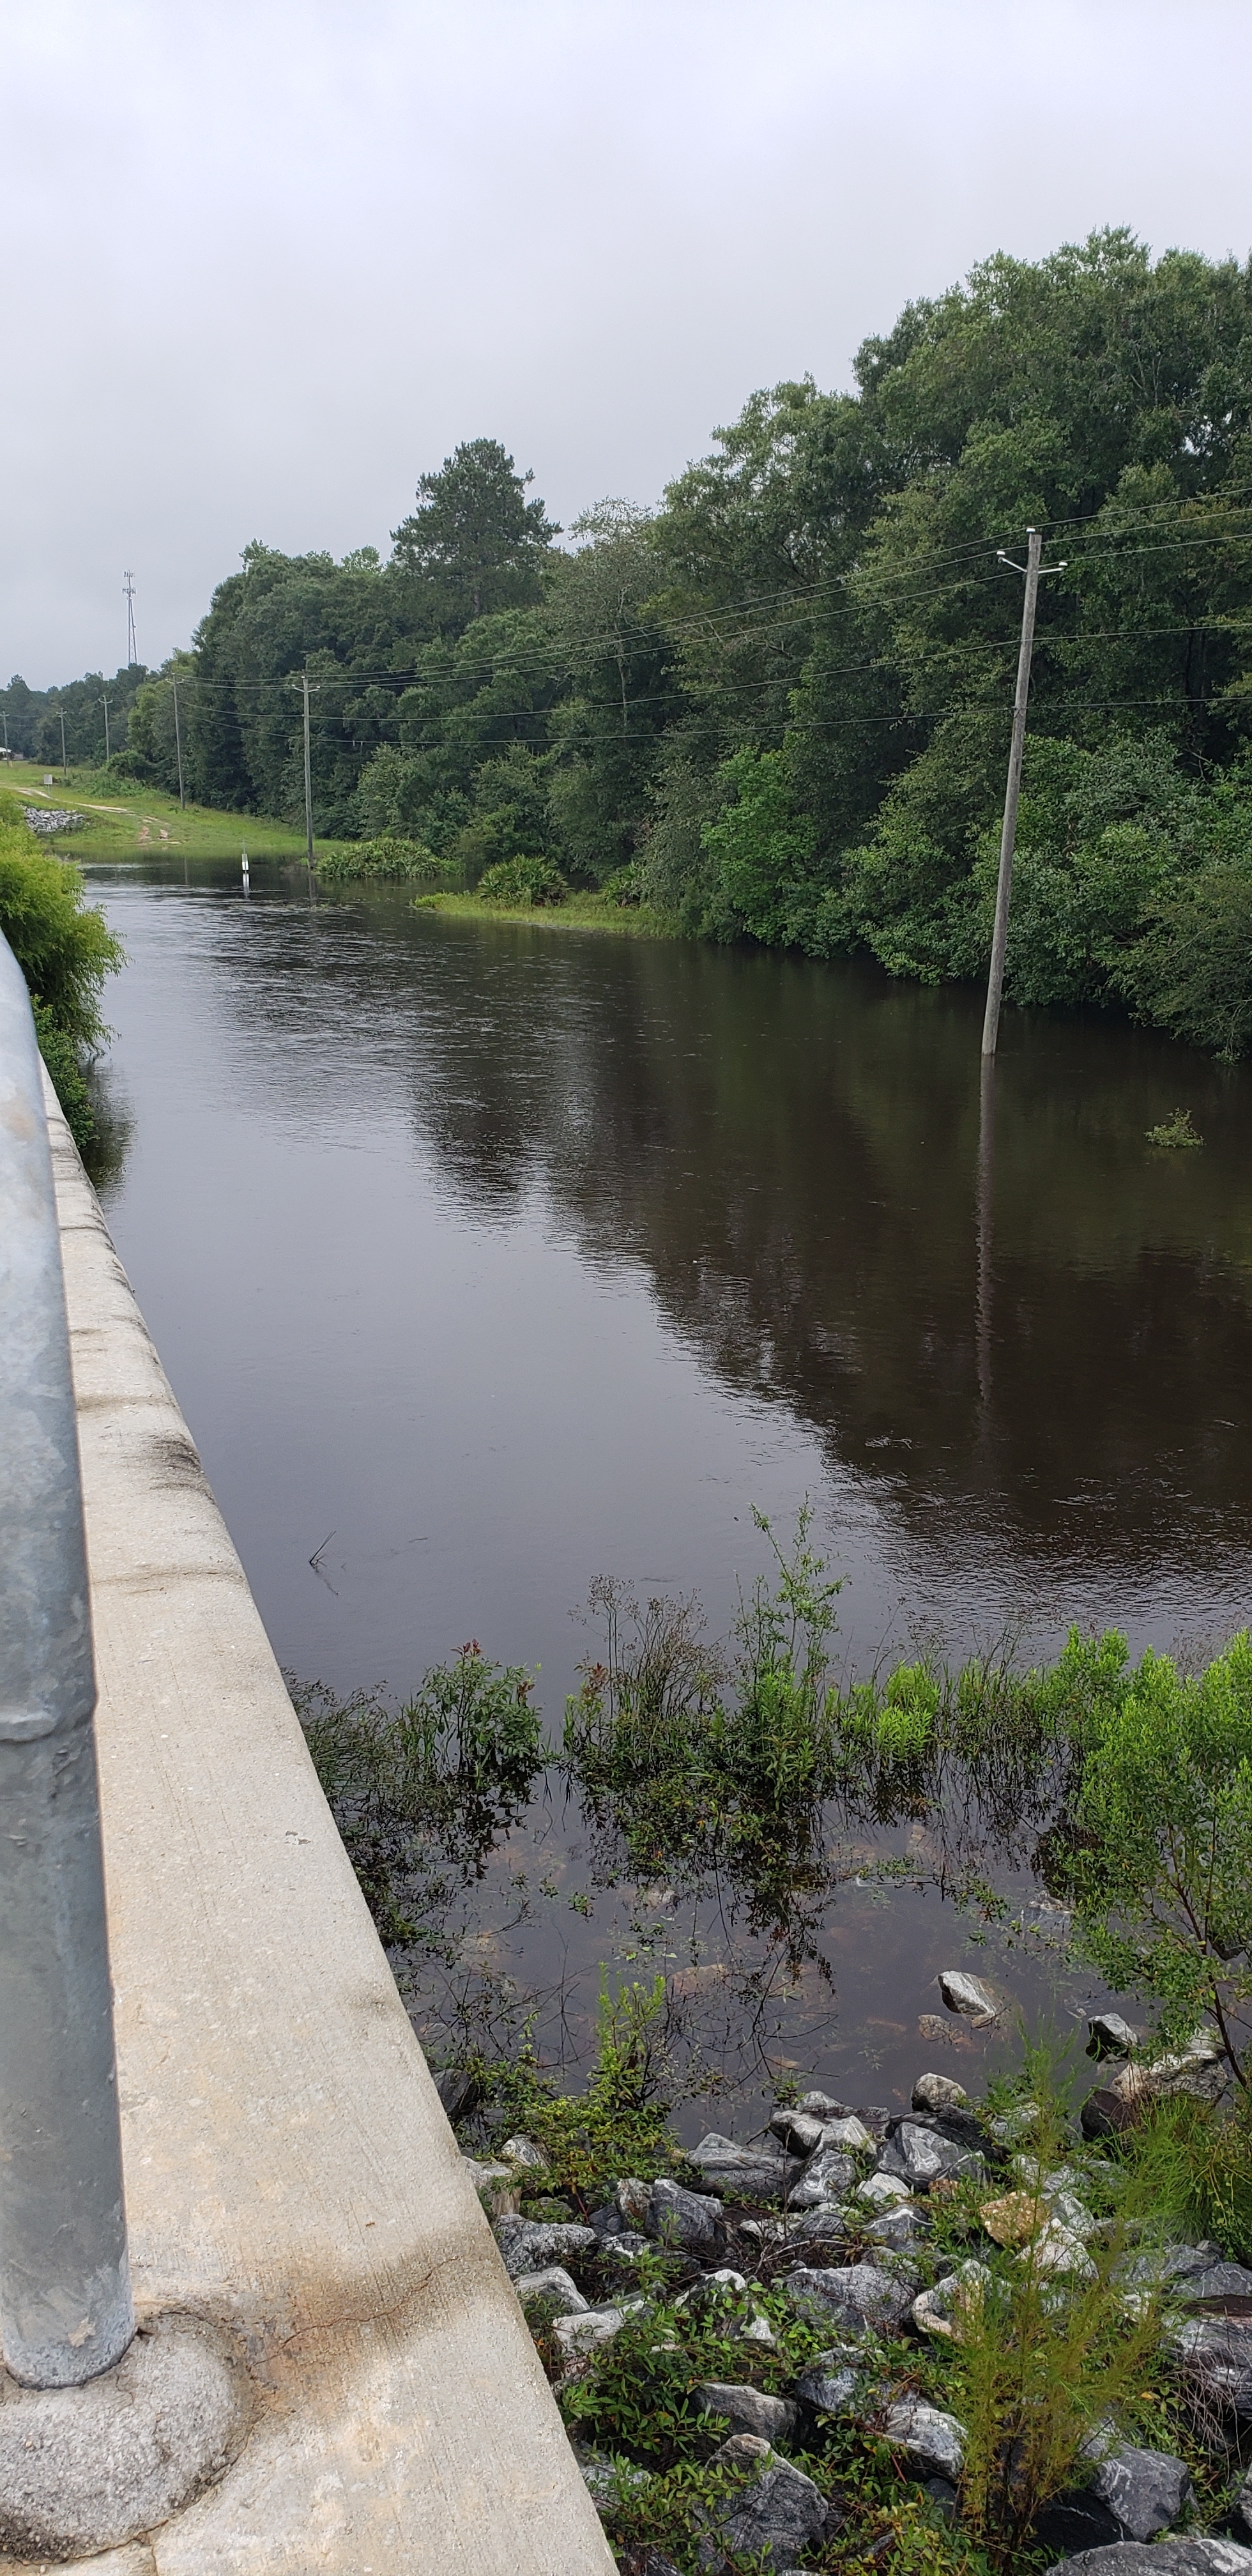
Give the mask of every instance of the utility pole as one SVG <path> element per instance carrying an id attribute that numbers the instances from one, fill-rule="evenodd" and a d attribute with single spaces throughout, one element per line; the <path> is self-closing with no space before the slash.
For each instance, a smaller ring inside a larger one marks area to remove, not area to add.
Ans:
<path id="1" fill-rule="evenodd" d="M 104 715 L 106 765 L 109 759 L 110 753 L 109 706 L 108 702 L 107 691 L 102 691 L 102 700 Z"/>
<path id="2" fill-rule="evenodd" d="M 306 665 L 299 683 L 303 691 L 303 762 L 307 865 L 311 876 L 314 869 L 314 845 L 312 813 L 310 696 L 311 688 Z"/>
<path id="3" fill-rule="evenodd" d="M 136 631 L 134 613 L 134 585 L 132 572 L 128 569 L 124 574 L 123 590 L 127 600 L 127 645 L 128 667 L 132 667 L 138 662 Z"/>
<path id="4" fill-rule="evenodd" d="M 983 1059 L 995 1057 L 1003 986 L 1017 818 L 1026 727 L 1038 584 L 1041 574 L 1063 571 L 1065 563 L 1043 568 L 1040 563 L 1042 535 L 1036 528 L 1027 528 L 1028 550 L 1026 566 L 1016 565 L 1001 549 L 997 559 L 1025 575 L 1022 622 L 1009 766 L 1002 830 L 992 949 L 982 1041 Z"/>
<path id="5" fill-rule="evenodd" d="M 58 709 L 60 725 L 62 756 L 62 769 L 63 781 L 67 779 L 68 774 L 67 765 L 64 715 L 63 708 Z"/>
<path id="6" fill-rule="evenodd" d="M 184 777 L 182 755 L 177 678 L 176 671 L 173 676 L 173 704 L 178 780 L 180 809 L 185 807 Z"/>

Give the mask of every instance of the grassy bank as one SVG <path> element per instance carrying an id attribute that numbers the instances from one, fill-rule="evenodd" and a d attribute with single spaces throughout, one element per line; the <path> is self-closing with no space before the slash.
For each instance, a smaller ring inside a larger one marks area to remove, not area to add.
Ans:
<path id="1" fill-rule="evenodd" d="M 190 805 L 180 808 L 177 798 L 149 785 L 122 781 L 98 771 L 71 767 L 66 778 L 55 770 L 51 789 L 43 785 L 48 772 L 38 764 L 11 762 L 0 768 L 0 810 L 16 815 L 23 808 L 82 813 L 83 826 L 44 837 L 44 846 L 80 861 L 160 856 L 164 853 L 203 857 L 237 855 L 245 845 L 251 856 L 303 857 L 304 838 L 301 826 L 274 819 Z"/>
<path id="2" fill-rule="evenodd" d="M 514 923 L 519 922 L 546 930 L 577 929 L 644 938 L 662 938 L 674 935 L 674 926 L 663 915 L 643 905 L 622 905 L 599 893 L 574 892 L 561 905 L 510 905 L 484 900 L 473 893 L 439 893 L 417 898 L 418 906 L 455 918 Z"/>

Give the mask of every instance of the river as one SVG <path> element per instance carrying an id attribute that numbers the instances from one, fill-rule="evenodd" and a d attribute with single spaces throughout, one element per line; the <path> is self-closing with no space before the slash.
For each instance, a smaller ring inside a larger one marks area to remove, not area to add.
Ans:
<path id="1" fill-rule="evenodd" d="M 1111 1022 L 1007 1016 L 990 1133 L 980 1122 L 977 995 L 894 986 L 868 969 L 416 912 L 400 894 L 311 902 L 303 873 L 257 862 L 246 898 L 233 860 L 89 871 L 130 961 L 105 1000 L 116 1034 L 102 1082 L 120 1144 L 102 1187 L 108 1218 L 285 1668 L 343 1691 L 384 1682 L 398 1692 L 471 1636 L 499 1660 L 531 1666 L 552 1729 L 596 1632 L 577 1616 L 595 1576 L 612 1573 L 641 1594 L 698 1592 L 718 1633 L 768 1556 L 754 1507 L 785 1536 L 804 1497 L 841 1591 L 838 1658 L 855 1671 L 921 1642 L 957 1655 L 1009 1629 L 1042 1653 L 1077 1619 L 1195 1655 L 1246 1619 L 1252 1549 L 1247 1440 L 1252 1352 L 1252 1077 Z M 584 2064 L 600 1961 L 631 1975 L 661 1963 L 705 2017 L 691 2043 L 733 2096 L 758 2081 L 760 2055 L 856 2097 L 893 2098 L 941 2043 L 918 2037 L 938 1966 L 980 1964 L 1025 2004 L 1076 2023 L 1088 1989 L 995 1935 L 984 1948 L 924 1878 L 891 1892 L 847 1874 L 824 1919 L 822 1964 L 782 1966 L 767 1934 L 729 1921 L 726 1892 L 623 1887 L 554 1779 L 472 1889 L 414 2014 L 435 2049 L 474 2010 L 503 2031 L 536 1997 L 545 2044 Z M 1164 1153 L 1145 1137 L 1178 1104 L 1190 1109 L 1204 1149 Z M 1006 2042 L 952 2030 L 946 2069 Z"/>

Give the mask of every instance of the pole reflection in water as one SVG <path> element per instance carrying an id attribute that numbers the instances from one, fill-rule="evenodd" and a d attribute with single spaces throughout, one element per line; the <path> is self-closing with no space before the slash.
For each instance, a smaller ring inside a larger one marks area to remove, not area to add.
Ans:
<path id="1" fill-rule="evenodd" d="M 977 1377 L 981 1435 L 985 1438 L 989 1432 L 992 1382 L 993 1226 L 996 1056 L 984 1055 L 980 1060 L 979 1122 L 976 1226 L 977 1248 L 976 1310 Z"/>

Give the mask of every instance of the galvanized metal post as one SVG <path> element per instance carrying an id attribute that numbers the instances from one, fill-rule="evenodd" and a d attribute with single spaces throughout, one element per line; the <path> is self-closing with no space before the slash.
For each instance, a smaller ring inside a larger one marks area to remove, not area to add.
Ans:
<path id="1" fill-rule="evenodd" d="M 7 943 L 0 937 L 0 2346 L 13 2377 L 35 2387 L 63 2387 L 91 2379 L 119 2359 L 135 2332 L 126 2238 L 93 1717 L 95 1689 L 75 1414 L 59 1240 L 37 1046 L 24 980 Z"/>

